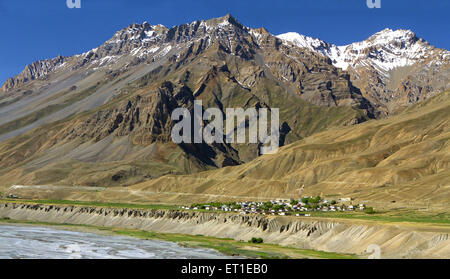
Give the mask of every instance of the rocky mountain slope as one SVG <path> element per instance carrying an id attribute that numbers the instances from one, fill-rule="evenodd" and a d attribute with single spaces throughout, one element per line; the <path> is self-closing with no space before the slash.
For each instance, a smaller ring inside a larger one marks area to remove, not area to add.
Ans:
<path id="1" fill-rule="evenodd" d="M 276 154 L 262 156 L 246 164 L 204 172 L 192 175 L 174 176 L 167 176 L 130 187 L 130 195 L 121 192 L 121 198 L 130 199 L 163 200 L 177 202 L 187 202 L 221 200 L 232 200 L 238 197 L 251 200 L 263 200 L 281 198 L 298 198 L 298 189 L 305 185 L 303 194 L 329 196 L 335 199 L 341 197 L 352 197 L 358 202 L 368 203 L 378 208 L 397 208 L 410 207 L 448 211 L 450 192 L 450 91 L 431 98 L 387 119 L 369 122 L 345 128 L 334 128 L 311 136 L 284 147 Z"/>
<path id="2" fill-rule="evenodd" d="M 448 86 L 448 51 L 433 48 L 410 32 L 385 30 L 362 42 L 343 47 L 337 47 L 322 41 L 296 35 L 274 36 L 263 28 L 255 29 L 244 26 L 231 16 L 199 21 L 168 28 L 161 25 L 133 24 L 117 32 L 105 43 L 83 54 L 35 62 L 27 67 L 21 74 L 5 83 L 0 94 L 0 180 L 3 186 L 16 184 L 35 185 L 44 184 L 98 186 L 119 186 L 130 185 L 164 176 L 188 174 L 250 162 L 259 163 L 259 144 L 175 144 L 171 141 L 170 132 L 174 124 L 169 117 L 175 108 L 184 107 L 192 110 L 194 100 L 202 100 L 204 109 L 216 107 L 224 112 L 225 108 L 280 108 L 280 145 L 288 145 L 327 130 L 356 132 L 345 127 L 382 117 L 406 104 L 414 103 L 431 97 L 439 90 Z M 345 167 L 345 171 L 361 165 L 357 162 L 325 164 L 326 168 L 309 168 L 313 172 L 283 173 L 291 168 L 288 163 L 279 174 L 288 177 L 302 177 L 305 184 L 314 185 Z M 372 177 L 381 183 L 407 183 L 393 175 Z M 335 153 L 363 152 L 367 142 L 363 142 Z M 279 188 L 271 184 L 274 178 L 267 177 L 267 193 L 279 193 Z M 326 150 L 305 154 L 322 162 Z M 383 141 L 395 143 L 396 130 L 392 129 L 392 135 L 386 135 Z M 369 155 L 360 160 L 370 165 L 377 161 Z M 253 181 L 246 190 L 262 189 Z M 236 176 L 238 181 L 247 176 L 245 172 Z M 358 175 L 342 174 L 359 181 Z M 282 166 L 268 164 L 274 171 Z M 312 159 L 301 164 L 318 163 Z M 403 143 L 392 148 L 396 151 Z M 329 136 L 330 141 L 338 140 Z"/>
<path id="3" fill-rule="evenodd" d="M 20 87 L 26 83 L 34 80 L 40 78 L 45 78 L 47 75 L 56 70 L 64 64 L 65 58 L 59 55 L 57 58 L 46 60 L 41 61 L 37 61 L 31 64 L 26 66 L 22 73 L 17 76 L 13 78 L 9 78 L 4 84 L 1 89 L 3 91 L 7 91 L 16 88 Z"/>
<path id="4" fill-rule="evenodd" d="M 331 127 L 353 125 L 377 117 L 377 110 L 352 83 L 348 73 L 333 66 L 329 59 L 312 51 L 288 46 L 264 29 L 253 29 L 244 26 L 229 14 L 221 18 L 199 21 L 169 28 L 160 25 L 134 24 L 117 32 L 112 38 L 100 46 L 83 54 L 36 62 L 18 76 L 6 82 L 0 95 L 0 180 L 5 184 L 116 185 L 127 185 L 168 174 L 184 174 L 251 161 L 259 155 L 258 144 L 176 145 L 170 140 L 170 131 L 174 124 L 170 119 L 171 112 L 178 107 L 192 108 L 193 100 L 202 100 L 204 109 L 214 107 L 224 111 L 227 107 L 258 108 L 280 108 L 281 144 L 287 144 Z"/>
<path id="5" fill-rule="evenodd" d="M 450 88 L 450 51 L 436 48 L 421 38 L 417 37 L 415 33 L 409 30 L 397 30 L 385 29 L 362 41 L 343 46 L 339 46 L 296 33 L 288 33 L 277 36 L 286 43 L 309 49 L 330 58 L 335 66 L 349 72 L 352 81 L 363 93 L 369 99 L 384 106 L 387 112 L 394 110 L 401 106 L 412 104 L 427 98 Z"/>

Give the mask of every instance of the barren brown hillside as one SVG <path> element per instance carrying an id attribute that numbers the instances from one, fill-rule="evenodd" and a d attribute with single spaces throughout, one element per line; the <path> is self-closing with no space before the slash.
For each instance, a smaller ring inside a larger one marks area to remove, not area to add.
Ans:
<path id="1" fill-rule="evenodd" d="M 450 199 L 450 92 L 446 92 L 426 102 L 415 106 L 389 119 L 374 121 L 359 125 L 345 128 L 328 130 L 282 148 L 277 154 L 263 156 L 243 165 L 184 176 L 167 176 L 131 187 L 129 190 L 146 191 L 148 198 L 155 199 L 162 196 L 173 201 L 194 200 L 233 199 L 233 196 L 266 198 L 295 197 L 300 186 L 305 185 L 305 194 L 319 194 L 340 197 L 348 196 L 380 206 L 393 207 L 410 206 L 432 208 L 446 207 Z M 158 195 L 151 195 L 152 192 L 162 192 Z"/>
<path id="2" fill-rule="evenodd" d="M 355 199 L 354 203 L 363 202 L 379 209 L 410 208 L 439 212 L 447 211 L 450 197 L 450 92 L 446 92 L 426 101 L 415 105 L 388 119 L 370 121 L 359 125 L 342 128 L 334 128 L 311 136 L 280 149 L 277 154 L 262 156 L 246 164 L 188 175 L 168 175 L 129 187 L 114 187 L 96 190 L 79 187 L 40 186 L 36 187 L 15 187 L 12 192 L 27 198 L 64 199 L 124 202 L 184 204 L 194 202 L 251 200 L 266 200 L 276 198 L 298 198 L 298 188 L 304 185 L 304 195 L 320 195 L 331 198 L 350 197 Z"/>

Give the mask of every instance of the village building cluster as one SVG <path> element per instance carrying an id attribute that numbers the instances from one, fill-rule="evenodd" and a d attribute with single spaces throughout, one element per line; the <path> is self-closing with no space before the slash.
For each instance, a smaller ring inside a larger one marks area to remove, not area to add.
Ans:
<path id="1" fill-rule="evenodd" d="M 299 200 L 287 200 L 283 199 L 273 200 L 266 202 L 245 202 L 223 203 L 195 204 L 188 206 L 182 206 L 181 209 L 186 210 L 201 210 L 212 211 L 235 212 L 243 214 L 261 214 L 265 215 L 292 216 L 311 216 L 310 212 L 337 212 L 358 211 L 363 211 L 367 208 L 365 204 L 352 205 L 352 198 L 342 198 L 338 200 L 328 200 L 317 196 L 319 197 L 304 197 Z"/>

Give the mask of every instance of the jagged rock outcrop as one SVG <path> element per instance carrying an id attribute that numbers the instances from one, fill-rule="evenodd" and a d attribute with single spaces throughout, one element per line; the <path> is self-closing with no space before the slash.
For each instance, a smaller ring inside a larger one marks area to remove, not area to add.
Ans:
<path id="1" fill-rule="evenodd" d="M 109 40 L 100 46 L 83 54 L 71 57 L 67 69 L 76 70 L 85 68 L 97 70 L 122 60 L 126 59 L 125 69 L 144 63 L 152 63 L 160 61 L 162 57 L 175 55 L 172 62 L 177 63 L 176 68 L 198 56 L 208 48 L 213 48 L 217 54 L 221 53 L 235 56 L 243 59 L 256 61 L 263 68 L 268 65 L 270 71 L 283 82 L 286 80 L 293 83 L 294 90 L 306 100 L 317 105 L 331 106 L 354 105 L 360 108 L 361 97 L 357 90 L 353 87 L 346 74 L 338 73 L 329 61 L 310 51 L 301 51 L 284 47 L 281 40 L 272 35 L 266 29 L 252 29 L 244 26 L 229 14 L 224 17 L 208 20 L 203 20 L 168 28 L 161 25 L 139 24 L 133 24 L 119 31 Z M 19 76 L 6 82 L 4 87 L 5 91 L 12 89 L 32 80 L 52 72 L 56 67 L 64 62 L 65 58 L 59 57 L 54 59 L 34 63 L 30 66 Z M 255 86 L 254 78 L 257 72 L 251 70 L 247 73 L 239 72 L 239 81 L 248 86 Z"/>
<path id="2" fill-rule="evenodd" d="M 7 91 L 14 88 L 19 87 L 28 82 L 39 78 L 43 78 L 47 76 L 50 72 L 54 71 L 57 67 L 63 65 L 67 58 L 60 56 L 57 57 L 52 59 L 46 60 L 37 61 L 31 64 L 26 66 L 24 70 L 17 76 L 13 78 L 9 78 L 4 84 L 1 89 L 4 91 Z"/>
<path id="3" fill-rule="evenodd" d="M 130 136 L 135 144 L 146 145 L 156 142 L 169 142 L 171 138 L 171 131 L 174 124 L 171 119 L 172 111 L 179 107 L 192 107 L 194 99 L 192 92 L 186 87 L 180 87 L 176 93 L 171 82 L 166 82 L 152 94 L 148 94 L 143 96 L 138 95 L 131 99 L 121 102 L 119 106 L 111 109 L 98 111 L 86 120 L 77 122 L 63 130 L 57 138 L 70 141 L 76 138 L 84 138 L 88 140 L 93 139 L 96 143 L 110 135 L 121 137 Z"/>

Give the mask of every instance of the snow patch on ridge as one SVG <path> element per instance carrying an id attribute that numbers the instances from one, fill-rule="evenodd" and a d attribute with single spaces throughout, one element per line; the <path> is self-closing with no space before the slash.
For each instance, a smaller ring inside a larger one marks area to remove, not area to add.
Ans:
<path id="1" fill-rule="evenodd" d="M 415 33 L 409 30 L 397 30 L 385 29 L 369 37 L 367 40 L 350 44 L 349 45 L 339 46 L 325 42 L 319 39 L 313 38 L 292 32 L 276 36 L 286 44 L 293 44 L 299 47 L 305 48 L 328 57 L 332 60 L 334 66 L 346 70 L 350 67 L 354 68 L 363 67 L 373 67 L 383 75 L 389 75 L 389 71 L 399 67 L 410 66 L 420 61 L 424 60 L 436 52 L 442 51 L 443 58 L 447 57 L 449 52 L 445 50 L 436 49 L 423 40 L 416 37 Z"/>

